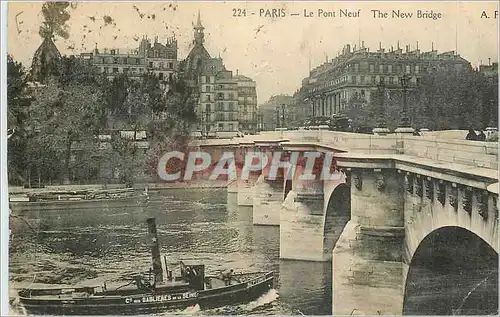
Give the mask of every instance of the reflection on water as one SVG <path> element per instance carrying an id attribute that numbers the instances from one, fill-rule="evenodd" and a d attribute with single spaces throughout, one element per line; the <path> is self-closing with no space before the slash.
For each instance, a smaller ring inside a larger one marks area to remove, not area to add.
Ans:
<path id="1" fill-rule="evenodd" d="M 148 245 L 145 219 L 150 216 L 156 217 L 162 253 L 168 256 L 169 263 L 181 260 L 197 260 L 205 263 L 209 273 L 230 267 L 238 271 L 258 271 L 273 270 L 279 274 L 279 283 L 277 291 L 271 292 L 254 302 L 243 305 L 230 306 L 208 311 L 191 310 L 187 314 L 280 314 L 331 314 L 331 264 L 285 261 L 279 261 L 279 227 L 252 226 L 252 207 L 237 207 L 235 193 L 228 196 L 225 189 L 191 190 L 168 190 L 152 193 L 149 205 L 144 209 L 134 204 L 126 208 L 100 204 L 80 209 L 50 210 L 35 209 L 23 212 L 23 216 L 36 231 L 32 231 L 21 221 L 13 221 L 10 249 L 10 278 L 12 287 L 25 287 L 30 285 L 66 283 L 93 284 L 126 279 L 135 272 L 148 270 L 150 266 L 150 251 Z"/>

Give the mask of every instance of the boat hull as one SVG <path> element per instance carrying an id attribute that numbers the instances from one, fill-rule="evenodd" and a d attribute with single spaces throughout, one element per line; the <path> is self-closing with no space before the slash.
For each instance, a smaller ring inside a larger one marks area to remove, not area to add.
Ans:
<path id="1" fill-rule="evenodd" d="M 43 299 L 26 297 L 20 297 L 20 302 L 26 313 L 30 315 L 136 315 L 151 314 L 176 310 L 181 310 L 198 305 L 201 310 L 248 302 L 256 299 L 266 293 L 274 287 L 274 277 L 272 273 L 268 273 L 263 277 L 256 280 L 221 288 L 200 291 L 191 293 L 171 294 L 154 293 L 125 296 L 107 296 L 99 297 L 91 296 L 87 298 Z"/>

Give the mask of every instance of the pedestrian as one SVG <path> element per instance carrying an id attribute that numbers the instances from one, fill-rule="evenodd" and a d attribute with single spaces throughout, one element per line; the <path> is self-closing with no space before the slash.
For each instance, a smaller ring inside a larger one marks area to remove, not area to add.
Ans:
<path id="1" fill-rule="evenodd" d="M 478 136 L 477 135 L 477 140 L 480 141 L 484 141 L 482 142 L 486 141 L 486 136 L 482 130 L 480 130 L 480 132 Z"/>
<path id="2" fill-rule="evenodd" d="M 222 273 L 222 276 L 226 286 L 231 285 L 232 276 L 233 272 L 233 269 L 230 269 L 228 272 L 227 270 Z"/>
<path id="3" fill-rule="evenodd" d="M 466 140 L 477 140 L 478 138 L 478 137 L 475 131 L 471 128 L 468 133 L 466 137 Z"/>

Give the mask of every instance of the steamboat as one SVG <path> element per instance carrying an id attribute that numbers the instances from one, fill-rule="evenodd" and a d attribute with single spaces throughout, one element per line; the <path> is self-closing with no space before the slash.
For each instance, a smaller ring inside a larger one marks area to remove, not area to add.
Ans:
<path id="1" fill-rule="evenodd" d="M 151 314 L 183 309 L 199 305 L 200 309 L 212 308 L 241 303 L 249 302 L 258 298 L 274 287 L 274 272 L 233 273 L 232 269 L 215 275 L 205 275 L 205 265 L 198 263 L 188 263 L 182 260 L 178 264 L 176 277 L 168 267 L 165 256 L 162 264 L 155 218 L 148 218 L 147 222 L 152 254 L 152 267 L 149 271 L 149 277 L 139 274 L 132 276 L 129 283 L 110 289 L 105 284 L 101 286 L 83 287 L 67 287 L 43 289 L 22 289 L 18 291 L 19 302 L 27 314 L 36 315 L 128 315 Z"/>

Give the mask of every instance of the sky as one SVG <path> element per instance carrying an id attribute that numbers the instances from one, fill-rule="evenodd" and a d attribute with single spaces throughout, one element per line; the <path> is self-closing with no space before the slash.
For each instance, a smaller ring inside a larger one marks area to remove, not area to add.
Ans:
<path id="1" fill-rule="evenodd" d="M 498 2 L 344 2 L 139 2 L 80 2 L 70 11 L 71 17 L 68 22 L 70 37 L 66 39 L 58 38 L 56 44 L 62 54 L 68 55 L 91 51 L 96 45 L 101 50 L 105 48 L 136 49 L 142 36 L 157 37 L 161 43 L 174 34 L 178 40 L 180 60 L 188 54 L 193 40 L 193 24 L 199 10 L 205 31 L 205 47 L 213 57 L 221 56 L 227 69 L 255 79 L 257 85 L 258 103 L 263 104 L 271 95 L 292 94 L 300 87 L 302 79 L 308 76 L 310 66 L 315 67 L 336 56 L 345 44 L 358 45 L 362 42 L 372 51 L 378 50 L 380 44 L 387 49 L 397 46 L 398 40 L 403 50 L 407 44 L 414 50 L 417 44 L 422 51 L 430 50 L 432 43 L 439 52 L 457 50 L 460 55 L 476 66 L 481 62 L 486 65 L 490 57 L 492 62 L 498 60 L 498 18 L 494 19 L 494 11 L 498 9 Z M 42 2 L 11 2 L 8 6 L 7 51 L 18 61 L 29 67 L 33 55 L 41 42 L 38 30 L 43 18 L 41 12 Z M 429 13 L 441 13 L 441 18 L 435 19 L 417 17 L 418 10 Z M 403 18 L 391 17 L 392 10 L 413 13 L 412 17 Z M 317 17 L 319 9 L 336 13 L 336 17 Z M 387 18 L 374 18 L 372 9 L 387 13 Z M 347 10 L 360 16 L 340 17 L 340 10 Z M 110 24 L 105 24 L 103 16 L 110 16 L 114 21 Z M 272 16 L 272 8 L 276 14 L 285 12 L 286 17 Z M 480 18 L 484 10 L 488 18 Z"/>

